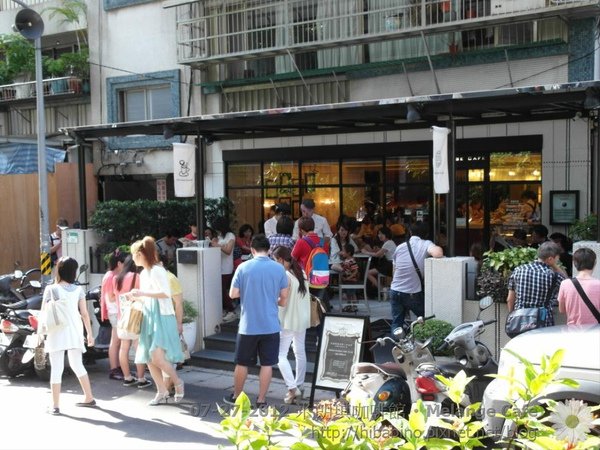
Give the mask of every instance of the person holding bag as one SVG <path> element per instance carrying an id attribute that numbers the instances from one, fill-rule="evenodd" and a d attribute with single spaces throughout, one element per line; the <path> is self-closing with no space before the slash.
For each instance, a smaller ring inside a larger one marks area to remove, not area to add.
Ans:
<path id="1" fill-rule="evenodd" d="M 306 275 L 298 263 L 292 256 L 289 248 L 280 246 L 273 251 L 273 258 L 285 268 L 288 280 L 289 294 L 287 305 L 279 307 L 279 318 L 281 326 L 279 349 L 278 366 L 288 390 L 283 402 L 289 404 L 294 403 L 298 396 L 302 397 L 303 392 L 301 388 L 304 384 L 306 371 L 306 360 L 305 341 L 306 331 L 311 325 L 310 321 L 311 313 L 311 300 Z M 294 376 L 287 356 L 291 343 L 296 361 L 296 376 Z"/>
<path id="2" fill-rule="evenodd" d="M 123 263 L 118 262 L 118 275 L 115 277 L 113 291 L 119 305 L 119 324 L 123 318 L 123 313 L 130 303 L 126 298 L 126 294 L 132 290 L 139 288 L 139 277 L 137 272 L 137 268 L 130 254 L 126 254 Z M 136 364 L 136 371 L 137 377 L 133 377 L 130 370 L 129 361 L 129 353 L 132 342 L 137 349 L 138 338 L 133 339 L 121 326 L 117 331 L 121 340 L 119 352 L 119 362 L 124 378 L 123 385 L 130 387 L 134 386 L 141 389 L 151 386 L 152 382 L 145 378 L 145 364 Z"/>
<path id="3" fill-rule="evenodd" d="M 61 315 L 60 320 L 65 323 L 48 330 L 44 346 L 45 352 L 48 353 L 51 366 L 50 384 L 52 396 L 52 406 L 48 412 L 54 415 L 60 415 L 59 405 L 62 375 L 64 370 L 64 355 L 67 351 L 70 366 L 78 379 L 84 394 L 83 401 L 75 404 L 81 407 L 91 407 L 96 406 L 87 372 L 83 365 L 82 355 L 85 350 L 83 329 L 85 325 L 87 336 L 87 346 L 94 346 L 94 340 L 84 292 L 80 286 L 74 284 L 78 267 L 77 261 L 70 257 L 60 257 L 56 265 L 56 276 L 54 284 L 48 285 L 43 293 L 42 316 L 48 307 L 49 302 L 55 302 L 60 303 Z"/>
<path id="4" fill-rule="evenodd" d="M 152 237 L 146 236 L 140 241 L 135 242 L 131 247 L 132 256 L 136 265 L 143 267 L 140 277 L 140 288 L 131 290 L 126 296 L 132 300 L 142 302 L 143 306 L 143 315 L 138 346 L 135 360 L 135 364 L 147 364 L 157 389 L 157 394 L 148 404 L 152 406 L 166 403 L 169 393 L 165 385 L 162 373 L 166 373 L 173 381 L 175 385 L 174 402 L 180 402 L 184 396 L 184 383 L 178 376 L 172 364 L 183 359 L 169 283 L 166 271 L 159 263 L 155 241 Z"/>
<path id="5" fill-rule="evenodd" d="M 554 320 L 552 305 L 557 296 L 557 289 L 559 285 L 567 276 L 565 272 L 558 264 L 561 250 L 559 246 L 553 242 L 547 241 L 540 245 L 537 252 L 538 260 L 519 266 L 511 274 L 508 281 L 508 288 L 507 305 L 509 313 L 505 330 L 509 336 L 513 337 L 525 331 L 541 327 L 554 326 Z M 535 316 L 530 319 L 518 319 L 520 314 L 517 310 L 527 309 L 533 312 Z"/>
<path id="6" fill-rule="evenodd" d="M 562 282 L 559 289 L 558 299 L 559 305 L 559 312 L 567 314 L 567 325 L 600 324 L 600 280 L 593 278 L 592 273 L 596 264 L 596 255 L 591 249 L 583 247 L 575 251 L 573 255 L 573 263 L 578 272 L 576 277 Z"/>

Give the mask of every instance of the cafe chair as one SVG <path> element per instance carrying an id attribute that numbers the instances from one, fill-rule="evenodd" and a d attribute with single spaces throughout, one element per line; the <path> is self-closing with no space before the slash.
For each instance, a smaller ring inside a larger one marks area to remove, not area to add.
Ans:
<path id="1" fill-rule="evenodd" d="M 367 294 L 368 272 L 372 257 L 357 257 L 355 258 L 359 268 L 360 278 L 359 276 L 360 283 L 352 283 L 352 284 L 342 281 L 340 276 L 339 293 L 339 301 L 340 311 L 342 311 L 344 306 L 343 295 L 344 290 L 363 290 L 363 300 L 357 299 L 357 306 L 362 301 L 364 301 L 368 313 L 370 314 L 370 308 Z"/>

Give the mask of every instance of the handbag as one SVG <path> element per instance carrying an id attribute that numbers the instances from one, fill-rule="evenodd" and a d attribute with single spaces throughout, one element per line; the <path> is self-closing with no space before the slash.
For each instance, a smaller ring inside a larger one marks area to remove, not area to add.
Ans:
<path id="1" fill-rule="evenodd" d="M 322 317 L 325 312 L 325 309 L 322 304 L 320 299 L 314 295 L 310 294 L 311 303 L 310 326 L 314 327 L 318 326 L 321 322 Z"/>
<path id="2" fill-rule="evenodd" d="M 141 331 L 141 326 L 143 318 L 143 308 L 140 302 L 135 301 L 129 308 L 129 316 L 126 327 L 126 332 L 134 334 L 139 335 Z"/>
<path id="3" fill-rule="evenodd" d="M 592 303 L 579 282 L 576 278 L 572 278 L 571 280 L 573 283 L 580 296 L 597 321 L 600 324 L 600 313 L 598 310 Z"/>
<path id="4" fill-rule="evenodd" d="M 553 276 L 552 282 L 550 288 L 547 292 L 546 298 L 543 307 L 538 307 L 524 308 L 516 309 L 509 313 L 506 320 L 505 329 L 506 334 L 511 338 L 528 331 L 539 328 L 544 327 L 548 312 L 548 307 L 557 279 L 556 272 Z"/>
<path id="5" fill-rule="evenodd" d="M 120 296 L 121 315 L 117 323 L 117 334 L 119 339 L 134 340 L 139 338 L 139 333 L 132 333 L 127 330 L 127 327 L 130 319 L 131 307 L 133 302 L 127 299 L 125 295 Z"/>
<path id="6" fill-rule="evenodd" d="M 63 301 L 57 301 L 53 287 L 49 287 L 50 291 L 50 300 L 43 303 L 43 307 L 40 315 L 41 321 L 41 326 L 42 334 L 51 334 L 65 327 L 67 322 L 66 317 L 66 312 L 65 307 L 68 305 Z"/>
<path id="7" fill-rule="evenodd" d="M 127 330 L 127 326 L 130 318 L 131 308 L 133 302 L 127 298 L 127 296 L 122 293 L 119 297 L 119 302 L 121 310 L 121 314 L 119 319 L 117 323 L 117 334 L 119 339 L 134 340 L 139 338 L 139 333 L 132 333 Z M 135 272 L 130 287 L 130 292 L 134 287 L 137 274 Z"/>
<path id="8" fill-rule="evenodd" d="M 189 349 L 187 344 L 182 334 L 180 337 L 181 350 L 184 356 L 184 357 L 182 362 L 190 359 L 191 357 Z"/>

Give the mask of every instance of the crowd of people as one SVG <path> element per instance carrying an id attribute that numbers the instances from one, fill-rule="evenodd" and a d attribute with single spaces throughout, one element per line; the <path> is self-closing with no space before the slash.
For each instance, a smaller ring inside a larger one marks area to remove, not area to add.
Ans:
<path id="1" fill-rule="evenodd" d="M 255 234 L 252 225 L 242 224 L 236 237 L 225 217 L 215 219 L 204 235 L 209 246 L 220 249 L 223 322 L 239 319 L 235 354 L 234 389 L 223 401 L 231 404 L 243 390 L 249 367 L 260 361 L 258 407 L 265 404 L 274 365 L 278 365 L 288 390 L 283 400 L 291 404 L 302 396 L 306 367 L 305 335 L 310 325 L 311 295 L 317 296 L 328 307 L 327 287 L 313 284 L 307 265 L 315 248 L 322 248 L 328 256 L 329 270 L 339 273 L 341 282 L 358 282 L 360 275 L 356 258 L 358 253 L 372 258 L 374 264 L 364 269 L 373 288 L 377 287 L 380 274 L 392 278 L 389 292 L 391 330 L 404 325 L 405 315 L 410 311 L 419 316 L 424 315 L 424 265 L 426 257 L 440 258 L 444 256 L 443 248 L 427 238 L 430 229 L 426 223 L 416 222 L 406 226 L 389 219 L 377 220 L 367 213 L 360 223 L 354 217 L 340 216 L 333 233 L 326 219 L 315 212 L 315 202 L 306 198 L 301 205 L 301 217 L 294 222 L 288 203 L 276 205 L 271 218 L 264 222 L 264 233 Z M 182 303 L 181 286 L 174 274 L 165 269 L 172 266 L 178 246 L 198 239 L 197 226 L 191 225 L 189 234 L 180 240 L 171 231 L 156 242 L 150 236 L 134 243 L 129 253 L 117 249 L 109 257 L 109 268 L 102 282 L 102 319 L 110 321 L 113 328 L 109 348 L 110 378 L 122 381 L 125 386 L 147 387 L 155 384 L 157 391 L 149 405 L 165 403 L 170 395 L 178 402 L 184 397 L 184 383 L 177 375 L 176 364 L 183 361 L 180 337 L 182 330 Z M 537 248 L 538 259 L 514 270 L 508 281 L 508 310 L 544 306 L 550 310 L 545 320 L 546 327 L 555 324 L 550 303 L 558 302 L 560 312 L 566 314 L 568 324 L 598 323 L 593 308 L 600 309 L 600 281 L 591 277 L 597 257 L 591 249 L 583 248 L 570 255 L 570 240 L 558 232 L 549 236 L 546 226 L 537 224 L 532 227 L 530 246 Z M 72 323 L 69 330 L 48 338 L 46 348 L 52 362 L 52 412 L 58 415 L 60 386 L 65 349 L 84 392 L 84 397 L 79 406 L 95 406 L 88 376 L 80 363 L 83 350 L 83 325 L 87 333 L 88 345 L 94 345 L 82 289 L 73 285 L 77 263 L 74 259 L 61 257 L 57 260 L 56 295 L 69 299 Z M 119 335 L 119 320 L 125 308 L 138 301 L 143 306 L 143 319 L 138 339 Z M 501 240 L 494 236 L 490 243 L 491 250 L 527 245 L 527 233 L 517 229 L 510 240 Z M 356 295 L 351 292 L 344 312 L 356 312 Z M 129 349 L 136 346 L 134 376 L 129 365 Z M 288 360 L 290 346 L 295 356 L 295 375 Z M 471 252 L 480 259 L 484 248 L 480 245 Z M 569 279 L 572 263 L 578 271 L 577 278 Z M 54 288 L 45 290 L 44 301 L 49 301 Z M 582 295 L 589 297 L 591 306 L 582 300 Z M 153 381 L 144 375 L 147 366 Z"/>

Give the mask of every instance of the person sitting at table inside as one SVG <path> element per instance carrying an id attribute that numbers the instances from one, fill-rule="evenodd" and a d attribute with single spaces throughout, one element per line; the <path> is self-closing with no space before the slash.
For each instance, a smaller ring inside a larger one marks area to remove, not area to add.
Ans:
<path id="1" fill-rule="evenodd" d="M 362 253 L 378 259 L 376 267 L 369 270 L 368 274 L 368 278 L 370 282 L 374 287 L 378 287 L 378 275 L 382 274 L 389 277 L 393 276 L 393 256 L 396 249 L 396 245 L 392 239 L 391 229 L 383 227 L 378 230 L 378 238 L 382 243 L 381 247 L 370 251 L 363 249 Z"/>
<path id="2" fill-rule="evenodd" d="M 343 272 L 342 263 L 343 258 L 341 254 L 346 244 L 349 244 L 353 246 L 355 252 L 358 252 L 358 247 L 354 241 L 350 236 L 350 226 L 345 219 L 338 223 L 337 232 L 331 241 L 330 256 L 329 262 L 331 270 L 339 273 Z"/>

